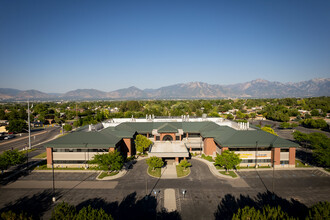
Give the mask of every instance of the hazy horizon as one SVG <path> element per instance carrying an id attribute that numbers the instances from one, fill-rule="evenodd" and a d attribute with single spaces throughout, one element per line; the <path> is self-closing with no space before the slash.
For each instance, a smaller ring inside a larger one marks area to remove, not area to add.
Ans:
<path id="1" fill-rule="evenodd" d="M 198 82 L 224 85 L 242 83 L 257 79 L 282 82 L 298 82 L 318 78 L 330 78 L 330 1 L 295 0 L 291 1 L 217 1 L 213 0 L 199 1 L 135 1 L 131 0 L 123 1 L 69 1 L 65 0 L 51 1 L 34 0 L 28 1 L 0 1 L 0 88 L 11 88 L 23 90 L 33 89 L 48 93 L 62 93 L 77 89 L 95 89 L 108 92 L 132 86 L 142 89 L 154 89 L 179 83 Z"/>

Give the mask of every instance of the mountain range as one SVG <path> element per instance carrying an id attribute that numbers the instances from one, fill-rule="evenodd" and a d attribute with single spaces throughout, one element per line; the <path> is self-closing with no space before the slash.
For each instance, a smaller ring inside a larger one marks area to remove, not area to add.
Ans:
<path id="1" fill-rule="evenodd" d="M 295 97 L 307 97 L 330 96 L 330 78 L 316 78 L 311 80 L 292 83 L 273 82 L 262 79 L 258 79 L 248 82 L 228 85 L 210 84 L 202 82 L 194 82 L 177 84 L 163 87 L 156 89 L 146 89 L 142 90 L 134 86 L 109 92 L 106 92 L 94 89 L 78 89 L 61 94 L 53 93 L 46 93 L 36 90 L 22 90 L 7 88 L 0 88 L 0 100 L 5 101 L 23 101 L 28 99 L 33 100 L 49 101 L 54 100 L 114 100 L 137 99 L 204 99 L 227 98 L 272 98 Z"/>

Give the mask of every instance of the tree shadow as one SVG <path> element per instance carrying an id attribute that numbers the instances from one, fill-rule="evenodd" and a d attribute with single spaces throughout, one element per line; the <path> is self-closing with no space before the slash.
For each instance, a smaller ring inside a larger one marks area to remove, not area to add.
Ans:
<path id="1" fill-rule="evenodd" d="M 152 196 L 147 196 L 141 199 L 137 199 L 137 194 L 135 192 L 126 196 L 120 203 L 116 202 L 107 202 L 101 198 L 96 198 L 87 200 L 83 202 L 76 206 L 77 210 L 78 211 L 84 207 L 90 205 L 94 208 L 102 208 L 106 213 L 111 214 L 114 219 L 167 219 L 180 220 L 181 218 L 180 214 L 176 211 L 172 212 L 169 212 L 164 209 L 157 211 L 157 199 Z"/>
<path id="2" fill-rule="evenodd" d="M 54 195 L 51 189 L 47 189 L 42 192 L 35 194 L 31 197 L 27 196 L 22 197 L 17 200 L 13 202 L 7 203 L 0 211 L 0 213 L 5 212 L 10 210 L 16 213 L 20 213 L 23 212 L 28 214 L 28 216 L 32 215 L 33 219 L 41 219 L 45 212 L 49 210 L 53 204 L 52 198 Z M 60 193 L 55 193 L 55 197 L 59 197 Z"/>
<path id="3" fill-rule="evenodd" d="M 317 163 L 316 163 L 312 152 L 306 151 L 302 149 L 297 149 L 296 152 L 296 158 L 297 158 L 303 162 L 303 163 L 307 163 L 311 165 L 317 166 Z M 298 144 L 300 143 L 298 142 L 297 142 Z"/>
<path id="4" fill-rule="evenodd" d="M 234 213 L 237 213 L 238 209 L 243 208 L 247 206 L 253 207 L 260 210 L 265 206 L 268 205 L 272 207 L 276 207 L 280 206 L 283 211 L 288 213 L 290 216 L 301 219 L 304 219 L 308 212 L 308 207 L 296 200 L 292 199 L 288 200 L 270 192 L 271 191 L 267 191 L 263 193 L 259 193 L 254 199 L 249 196 L 241 195 L 237 198 L 230 194 L 225 195 L 225 196 L 221 201 L 218 206 L 216 211 L 214 214 L 215 219 L 232 219 Z M 273 200 L 273 195 L 275 196 Z"/>

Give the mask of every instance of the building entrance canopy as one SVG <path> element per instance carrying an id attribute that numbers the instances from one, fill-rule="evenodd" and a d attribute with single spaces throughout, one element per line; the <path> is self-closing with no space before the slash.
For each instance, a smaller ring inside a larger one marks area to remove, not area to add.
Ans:
<path id="1" fill-rule="evenodd" d="M 175 141 L 173 142 L 167 141 L 165 142 L 155 142 L 153 146 L 149 149 L 149 157 L 153 156 L 162 157 L 160 158 L 166 157 L 164 158 L 179 157 L 189 157 L 189 153 L 184 143 L 180 141 Z"/>

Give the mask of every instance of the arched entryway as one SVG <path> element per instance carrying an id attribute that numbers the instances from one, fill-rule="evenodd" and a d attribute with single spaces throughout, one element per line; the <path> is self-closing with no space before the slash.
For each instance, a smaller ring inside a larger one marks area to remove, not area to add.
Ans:
<path id="1" fill-rule="evenodd" d="M 170 135 L 166 135 L 163 137 L 163 141 L 173 141 L 173 137 Z"/>

